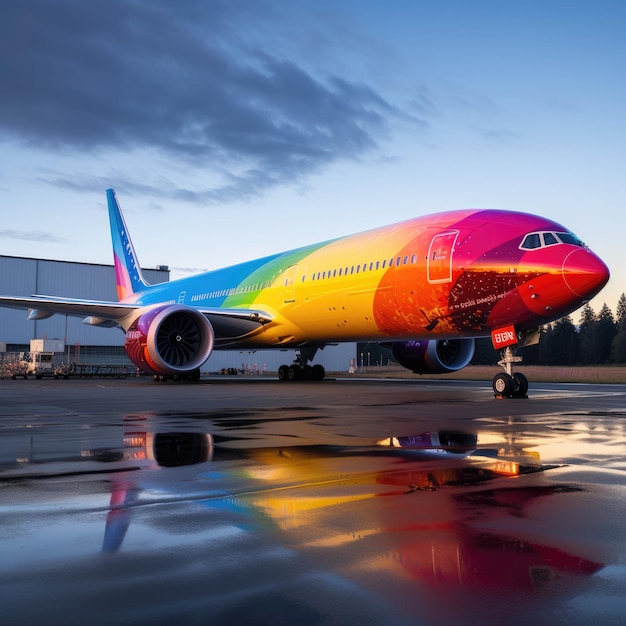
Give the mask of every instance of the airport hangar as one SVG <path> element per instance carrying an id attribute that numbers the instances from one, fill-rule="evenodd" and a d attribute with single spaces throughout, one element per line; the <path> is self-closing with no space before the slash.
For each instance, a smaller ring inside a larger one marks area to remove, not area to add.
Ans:
<path id="1" fill-rule="evenodd" d="M 38 320 L 27 320 L 27 311 L 0 307 L 0 349 L 6 349 L 6 353 L 29 352 L 31 339 L 57 339 L 65 344 L 65 353 L 56 355 L 55 361 L 93 365 L 127 365 L 133 367 L 124 350 L 124 332 L 117 328 L 101 328 L 82 323 L 82 318 L 60 315 Z M 96 300 L 117 301 L 114 269 L 112 265 L 72 262 L 0 255 L 0 294 L 20 296 L 49 295 Z M 203 372 L 215 372 L 231 368 L 253 373 L 276 372 L 281 364 L 291 362 L 295 357 L 295 350 L 259 350 L 255 351 L 214 351 L 202 368 Z M 348 343 L 327 347 L 317 353 L 315 362 L 323 365 L 327 371 L 348 371 L 350 366 L 366 365 L 369 357 L 364 354 L 357 361 L 357 343 Z M 153 269 L 142 269 L 147 282 L 154 284 L 168 281 L 171 275 L 168 266 L 159 266 Z"/>

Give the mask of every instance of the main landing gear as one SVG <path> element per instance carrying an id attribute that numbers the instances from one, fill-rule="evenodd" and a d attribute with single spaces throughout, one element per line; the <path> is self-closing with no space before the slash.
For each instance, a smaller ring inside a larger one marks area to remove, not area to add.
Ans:
<path id="1" fill-rule="evenodd" d="M 316 346 L 312 348 L 303 348 L 298 350 L 296 354 L 296 358 L 291 365 L 280 365 L 278 372 L 278 380 L 285 381 L 312 380 L 319 381 L 323 380 L 325 376 L 325 370 L 323 366 L 319 364 L 313 365 L 309 365 L 318 349 Z"/>
<path id="2" fill-rule="evenodd" d="M 522 361 L 522 357 L 516 356 L 513 346 L 508 346 L 501 351 L 502 358 L 498 363 L 505 371 L 496 375 L 493 380 L 493 389 L 496 398 L 527 398 L 529 384 L 525 375 L 518 372 L 513 373 L 513 363 L 518 363 Z"/>

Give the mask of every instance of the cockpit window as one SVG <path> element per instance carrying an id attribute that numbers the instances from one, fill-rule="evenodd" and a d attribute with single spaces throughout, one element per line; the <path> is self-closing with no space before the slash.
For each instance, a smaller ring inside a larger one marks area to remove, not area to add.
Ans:
<path id="1" fill-rule="evenodd" d="M 546 246 L 555 245 L 559 243 L 559 241 L 553 233 L 547 232 L 543 234 L 544 243 Z"/>
<path id="2" fill-rule="evenodd" d="M 558 238 L 564 243 L 569 244 L 576 245 L 584 247 L 585 245 L 577 236 L 570 232 L 561 232 L 557 234 Z"/>
<path id="3" fill-rule="evenodd" d="M 571 232 L 534 232 L 526 235 L 520 245 L 520 249 L 525 250 L 534 250 L 545 247 L 556 245 L 563 243 L 573 245 L 584 247 L 584 243 Z"/>
<path id="4" fill-rule="evenodd" d="M 539 233 L 533 233 L 526 235 L 520 247 L 522 249 L 527 250 L 531 250 L 539 248 L 542 246 L 541 238 Z"/>

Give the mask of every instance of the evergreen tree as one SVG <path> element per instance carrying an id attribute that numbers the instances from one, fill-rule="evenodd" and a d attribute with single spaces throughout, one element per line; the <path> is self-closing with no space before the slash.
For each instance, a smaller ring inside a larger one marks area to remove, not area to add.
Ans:
<path id="1" fill-rule="evenodd" d="M 615 363 L 626 363 L 626 296 L 623 292 L 619 299 L 617 307 L 617 318 L 616 322 L 617 326 L 617 332 L 611 344 L 611 361 Z"/>
<path id="2" fill-rule="evenodd" d="M 570 316 L 566 316 L 556 321 L 553 326 L 552 337 L 552 349 L 554 355 L 549 364 L 560 365 L 575 365 L 577 357 L 577 343 L 578 339 L 575 326 Z"/>
<path id="3" fill-rule="evenodd" d="M 617 327 L 610 309 L 606 303 L 603 304 L 597 318 L 595 331 L 599 354 L 597 363 L 605 363 L 609 362 L 611 354 L 611 345 L 617 333 Z"/>
<path id="4" fill-rule="evenodd" d="M 626 324 L 622 324 L 619 329 L 611 345 L 611 361 L 614 363 L 622 364 L 626 363 Z"/>
<path id="5" fill-rule="evenodd" d="M 475 352 L 472 361 L 472 365 L 496 365 L 500 357 L 498 351 L 493 348 L 491 338 L 477 338 L 475 342 Z"/>
<path id="6" fill-rule="evenodd" d="M 582 309 L 579 325 L 578 334 L 578 362 L 583 365 L 598 364 L 601 354 L 597 340 L 597 326 L 595 313 L 588 302 Z"/>
<path id="7" fill-rule="evenodd" d="M 618 301 L 616 315 L 616 322 L 619 327 L 623 326 L 626 322 L 626 294 L 622 293 Z"/>

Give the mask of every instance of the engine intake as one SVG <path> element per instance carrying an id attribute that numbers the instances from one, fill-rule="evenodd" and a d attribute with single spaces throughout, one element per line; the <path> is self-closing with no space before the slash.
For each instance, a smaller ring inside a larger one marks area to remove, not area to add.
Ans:
<path id="1" fill-rule="evenodd" d="M 392 343 L 392 352 L 395 359 L 402 366 L 420 374 L 430 373 L 435 374 L 447 373 L 457 371 L 467 366 L 473 357 L 475 348 L 475 342 L 473 338 L 464 338 L 449 340 L 414 340 Z"/>
<path id="2" fill-rule="evenodd" d="M 214 341 L 214 333 L 210 322 L 198 310 L 182 305 L 163 305 L 148 310 L 133 322 L 126 332 L 125 349 L 132 362 L 143 370 L 157 374 L 172 375 L 190 372 L 200 367 L 208 358 L 212 352 Z"/>

